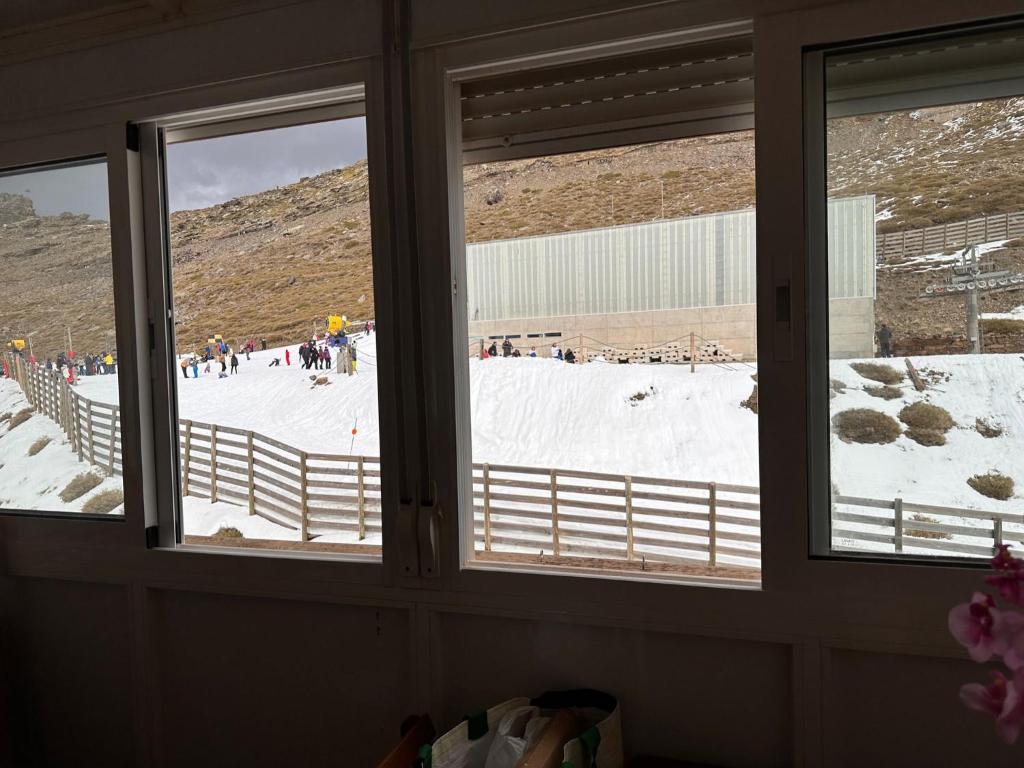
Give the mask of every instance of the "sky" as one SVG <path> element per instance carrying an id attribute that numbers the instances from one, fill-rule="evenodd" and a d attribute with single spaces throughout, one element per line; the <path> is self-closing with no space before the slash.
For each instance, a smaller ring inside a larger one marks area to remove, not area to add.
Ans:
<path id="1" fill-rule="evenodd" d="M 367 157 L 365 118 L 352 118 L 171 145 L 167 149 L 169 205 L 171 211 L 208 207 L 238 197 L 293 183 L 304 177 L 347 166 Z M 109 207 L 106 161 L 100 160 L 87 164 L 0 175 L 0 191 L 27 195 L 32 201 L 38 215 L 56 215 L 63 212 L 84 213 L 95 219 L 109 221 Z"/>
<path id="2" fill-rule="evenodd" d="M 367 157 L 365 118 L 351 118 L 333 121 L 170 145 L 167 149 L 169 208 L 174 211 L 208 207 L 238 197 L 293 183 L 304 177 L 347 166 Z"/>

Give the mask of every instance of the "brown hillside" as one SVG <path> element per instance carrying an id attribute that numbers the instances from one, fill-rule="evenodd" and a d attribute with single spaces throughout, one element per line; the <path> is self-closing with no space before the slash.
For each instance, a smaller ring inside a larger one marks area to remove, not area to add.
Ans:
<path id="1" fill-rule="evenodd" d="M 201 210 L 177 212 L 170 217 L 179 351 L 194 348 L 215 332 L 232 341 L 256 335 L 273 343 L 298 340 L 332 311 L 360 319 L 374 316 L 370 259 L 367 167 L 364 162 Z M 527 160 L 468 166 L 464 172 L 467 239 L 474 242 L 739 209 L 754 205 L 754 139 L 750 131 L 733 134 Z M 829 122 L 830 195 L 877 194 L 881 232 L 988 214 L 1024 210 L 1024 193 L 1017 190 L 1024 161 L 1024 98 Z M 78 352 L 98 352 L 113 346 L 113 330 L 108 225 L 79 216 L 37 216 L 26 197 L 0 194 L 0 259 L 5 289 L 0 314 L 0 332 L 18 337 L 34 329 L 37 354 L 62 350 L 64 327 L 70 325 Z M 878 282 L 878 316 L 904 334 L 953 332 L 963 324 L 958 302 L 912 302 L 926 283 L 942 277 L 942 270 L 923 272 L 897 262 L 882 265 Z M 1013 292 L 986 299 L 985 311 L 1003 311 L 1024 302 Z M 1010 265 L 1024 267 L 1024 251 L 1018 249 L 996 254 Z"/>

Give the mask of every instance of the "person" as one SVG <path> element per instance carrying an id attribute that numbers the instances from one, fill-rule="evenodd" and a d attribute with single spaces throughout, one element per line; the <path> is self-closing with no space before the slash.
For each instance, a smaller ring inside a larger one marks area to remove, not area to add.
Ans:
<path id="1" fill-rule="evenodd" d="M 575 352 L 570 348 L 566 351 L 564 361 L 570 364 L 574 364 L 576 359 Z"/>
<path id="2" fill-rule="evenodd" d="M 104 357 L 104 363 L 105 373 L 112 374 L 116 372 L 114 356 L 108 352 Z"/>
<path id="3" fill-rule="evenodd" d="M 301 360 L 301 369 L 308 369 L 308 342 L 303 342 L 300 346 L 298 350 L 298 354 Z"/>
<path id="4" fill-rule="evenodd" d="M 506 336 L 503 342 L 502 347 L 502 353 L 503 357 L 510 357 L 512 349 L 512 343 L 510 339 Z"/>
<path id="5" fill-rule="evenodd" d="M 265 338 L 261 338 L 260 342 L 262 351 L 266 351 L 267 347 L 267 341 Z"/>
<path id="6" fill-rule="evenodd" d="M 488 359 L 490 356 L 489 352 L 487 348 L 482 348 L 481 351 L 481 359 Z"/>
<path id="7" fill-rule="evenodd" d="M 514 349 L 511 356 L 514 358 L 518 358 L 522 356 L 518 348 L 517 348 L 515 349 Z"/>
<path id="8" fill-rule="evenodd" d="M 228 374 L 223 370 L 218 373 L 218 379 L 228 378 Z"/>
<path id="9" fill-rule="evenodd" d="M 557 343 L 551 345 L 551 359 L 563 360 L 563 354 L 560 348 Z"/>
<path id="10" fill-rule="evenodd" d="M 492 342 L 487 351 L 490 357 L 497 357 L 497 347 L 496 342 Z"/>
<path id="11" fill-rule="evenodd" d="M 331 369 L 332 361 L 331 356 L 328 345 L 325 345 L 322 351 L 321 358 L 324 364 L 324 369 L 329 371 Z"/>
<path id="12" fill-rule="evenodd" d="M 876 332 L 876 336 L 879 346 L 879 353 L 881 357 L 886 358 L 892 357 L 892 332 L 886 323 L 882 323 L 880 329 Z"/>
<path id="13" fill-rule="evenodd" d="M 50 371 L 54 370 L 53 369 L 53 362 L 51 358 L 47 356 L 45 366 L 45 370 Z"/>
<path id="14" fill-rule="evenodd" d="M 280 358 L 275 358 L 269 363 L 268 367 L 279 367 L 280 365 Z"/>
<path id="15" fill-rule="evenodd" d="M 239 361 L 235 353 L 232 351 L 230 359 L 231 373 L 232 375 L 237 374 Z"/>
<path id="16" fill-rule="evenodd" d="M 208 373 L 207 374 L 211 372 L 211 363 L 210 359 L 207 359 L 206 362 L 204 369 L 204 373 Z"/>
<path id="17" fill-rule="evenodd" d="M 290 367 L 290 350 L 286 348 L 285 351 L 285 357 L 286 365 Z"/>
<path id="18" fill-rule="evenodd" d="M 350 355 L 351 373 L 357 373 L 357 351 L 355 342 L 353 341 L 350 345 Z"/>
<path id="19" fill-rule="evenodd" d="M 219 355 L 217 361 L 221 364 L 221 369 L 220 373 L 227 373 L 227 363 L 225 354 Z"/>
<path id="20" fill-rule="evenodd" d="M 252 348 L 252 347 L 251 343 L 247 343 L 244 350 L 245 352 L 247 362 L 248 361 L 250 360 L 250 352 Z"/>
<path id="21" fill-rule="evenodd" d="M 528 356 L 532 358 L 536 358 L 537 356 L 536 347 L 531 345 L 530 350 Z"/>
<path id="22" fill-rule="evenodd" d="M 183 373 L 184 378 L 187 379 L 188 377 L 187 369 L 188 367 L 189 361 L 187 357 L 183 357 L 181 361 L 180 366 Z"/>
<path id="23" fill-rule="evenodd" d="M 199 363 L 197 355 L 193 355 L 190 361 L 194 379 L 198 379 L 199 371 L 198 363 Z"/>

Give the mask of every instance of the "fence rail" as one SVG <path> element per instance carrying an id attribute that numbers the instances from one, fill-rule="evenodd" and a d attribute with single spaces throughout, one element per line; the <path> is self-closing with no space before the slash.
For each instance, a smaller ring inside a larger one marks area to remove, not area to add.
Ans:
<path id="1" fill-rule="evenodd" d="M 876 235 L 876 254 L 879 259 L 935 253 L 955 248 L 963 248 L 972 244 L 1024 237 L 1024 211 L 984 217 L 937 225 L 921 229 L 900 231 Z"/>
<path id="2" fill-rule="evenodd" d="M 761 553 L 759 487 L 745 485 L 486 463 L 473 464 L 474 549 L 481 558 L 500 553 L 565 558 L 593 558 L 621 563 L 745 567 L 759 570 Z M 254 431 L 183 419 L 179 421 L 182 494 L 234 504 L 277 524 L 299 531 L 303 541 L 341 532 L 353 534 L 358 542 L 381 532 L 381 471 L 379 458 L 306 452 Z M 832 541 L 835 548 L 986 557 L 999 545 L 1024 546 L 1024 514 L 955 508 L 909 502 L 836 495 L 832 501 Z M 8 357 L 9 367 L 32 406 L 62 426 L 80 460 L 114 475 L 122 474 L 119 407 L 95 402 L 78 394 L 59 373 L 29 366 L 16 356 Z"/>

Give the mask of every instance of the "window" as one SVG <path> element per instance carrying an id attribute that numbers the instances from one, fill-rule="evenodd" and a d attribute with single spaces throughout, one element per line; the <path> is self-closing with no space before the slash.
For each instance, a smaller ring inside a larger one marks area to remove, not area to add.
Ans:
<path id="1" fill-rule="evenodd" d="M 587 62 L 461 83 L 460 94 L 463 158 L 464 253 L 460 254 L 455 312 L 470 349 L 465 371 L 472 450 L 471 499 L 463 518 L 465 563 L 472 566 L 586 570 L 591 573 L 724 578 L 756 583 L 760 578 L 752 53 L 749 39 L 742 36 L 616 59 Z"/>
<path id="2" fill-rule="evenodd" d="M 174 310 L 174 369 L 180 465 L 181 541 L 186 544 L 379 556 L 381 551 L 381 480 L 373 272 L 370 227 L 366 123 L 357 96 L 334 107 L 317 107 L 314 121 L 298 113 L 213 124 L 176 119 L 164 128 L 171 292 Z"/>
<path id="3" fill-rule="evenodd" d="M 106 161 L 98 158 L 0 173 L 0 278 L 4 287 L 0 308 L 0 332 L 3 336 L 3 378 L 0 382 L 0 507 L 6 509 L 110 515 L 124 515 L 119 412 L 117 406 L 118 374 Z"/>
<path id="4" fill-rule="evenodd" d="M 1024 221 L 1024 90 L 1019 67 L 1024 46 L 1024 30 L 1003 28 L 957 36 L 925 38 L 879 48 L 858 48 L 827 53 L 822 59 L 826 108 L 824 185 L 828 197 L 826 229 L 813 242 L 828 259 L 811 260 L 813 301 L 827 318 L 828 334 L 816 341 L 819 365 L 813 372 L 820 410 L 827 411 L 827 472 L 818 473 L 818 489 L 829 497 L 818 509 L 830 509 L 830 532 L 817 538 L 817 551 L 939 557 L 988 557 L 999 542 L 1019 547 L 1024 539 L 1021 492 L 1024 475 L 1024 415 L 1019 398 L 1024 387 Z"/>

